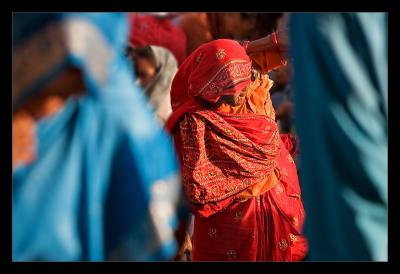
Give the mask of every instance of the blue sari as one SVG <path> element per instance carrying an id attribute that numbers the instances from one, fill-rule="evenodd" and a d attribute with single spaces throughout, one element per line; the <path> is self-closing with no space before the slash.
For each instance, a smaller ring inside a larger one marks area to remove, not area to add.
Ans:
<path id="1" fill-rule="evenodd" d="M 125 15 L 112 13 L 47 13 L 43 14 L 15 13 L 13 22 L 15 55 L 31 40 L 33 44 L 49 40 L 38 55 L 44 63 L 53 47 L 59 46 L 51 34 L 46 32 L 48 27 L 54 26 L 63 39 L 65 54 L 58 60 L 51 60 L 48 70 L 33 81 L 23 81 L 14 99 L 15 106 L 39 92 L 42 87 L 66 67 L 78 67 L 83 74 L 86 90 L 83 95 L 76 98 L 69 98 L 57 115 L 37 121 L 37 157 L 33 163 L 16 166 L 13 171 L 13 198 L 12 205 L 13 261 L 93 261 L 116 260 L 151 261 L 165 260 L 174 256 L 177 250 L 174 232 L 178 221 L 177 208 L 180 197 L 179 169 L 171 141 L 154 119 L 145 99 L 134 82 L 132 69 L 124 56 L 124 49 L 128 31 L 128 23 Z M 14 79 L 25 76 L 16 74 Z"/>

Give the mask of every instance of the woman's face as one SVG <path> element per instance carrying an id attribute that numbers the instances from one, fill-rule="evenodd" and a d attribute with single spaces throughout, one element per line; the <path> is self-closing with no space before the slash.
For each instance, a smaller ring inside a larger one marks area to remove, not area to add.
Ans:
<path id="1" fill-rule="evenodd" d="M 243 89 L 238 93 L 234 95 L 225 95 L 221 97 L 222 102 L 228 104 L 233 107 L 241 105 L 245 102 L 245 98 L 249 87 L 247 87 Z"/>
<path id="2" fill-rule="evenodd" d="M 147 58 L 139 57 L 135 59 L 135 68 L 137 80 L 137 83 L 143 87 L 143 88 L 146 87 L 155 76 L 157 72 L 156 69 L 152 63 Z"/>

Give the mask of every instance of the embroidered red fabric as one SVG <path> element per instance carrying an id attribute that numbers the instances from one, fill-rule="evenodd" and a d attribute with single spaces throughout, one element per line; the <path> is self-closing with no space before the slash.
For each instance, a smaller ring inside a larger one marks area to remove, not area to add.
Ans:
<path id="1" fill-rule="evenodd" d="M 276 166 L 276 158 L 279 151 L 279 134 L 275 122 L 266 116 L 253 114 L 240 115 L 204 110 L 200 110 L 184 116 L 180 124 L 180 129 L 182 157 L 182 172 L 184 185 L 187 196 L 191 202 L 204 204 L 219 201 L 231 196 L 268 177 Z"/>
<path id="2" fill-rule="evenodd" d="M 181 67 L 174 79 L 171 92 L 172 107 L 174 111 L 167 123 L 167 128 L 171 133 L 179 120 L 179 140 L 176 141 L 182 162 L 182 174 L 186 193 L 190 201 L 194 203 L 204 204 L 222 200 L 237 193 L 254 184 L 263 178 L 267 178 L 276 166 L 275 158 L 279 150 L 279 134 L 275 121 L 264 115 L 252 114 L 238 115 L 208 110 L 203 107 L 195 99 L 201 98 L 211 102 L 216 102 L 221 96 L 226 94 L 231 95 L 239 92 L 251 82 L 251 62 L 243 47 L 233 40 L 221 39 L 203 45 L 190 55 Z"/>
<path id="3" fill-rule="evenodd" d="M 276 123 L 273 118 L 266 115 L 250 113 L 239 114 L 217 111 L 200 103 L 200 99 L 215 103 L 222 94 L 235 94 L 250 83 L 250 79 L 243 81 L 234 81 L 242 77 L 246 79 L 245 66 L 251 64 L 243 48 L 236 42 L 229 40 L 217 40 L 201 46 L 183 63 L 174 80 L 171 93 L 173 113 L 165 126 L 173 135 L 180 160 L 184 186 L 192 211 L 195 215 L 193 238 L 193 261 L 297 261 L 303 259 L 308 249 L 305 239 L 301 234 L 305 216 L 300 194 L 300 190 L 295 164 L 280 137 Z M 275 170 L 279 170 L 278 183 L 268 191 L 256 197 L 240 202 L 235 200 L 236 194 L 273 174 Z M 237 70 L 227 68 L 234 64 L 231 59 L 239 59 L 243 66 L 237 66 Z"/>
<path id="4" fill-rule="evenodd" d="M 173 131 L 178 121 L 184 113 L 204 108 L 198 99 L 200 98 L 212 103 L 216 103 L 222 95 L 232 95 L 239 92 L 251 82 L 251 62 L 244 48 L 238 42 L 227 39 L 219 39 L 208 43 L 204 44 L 195 50 L 184 62 L 180 67 L 174 78 L 171 89 L 171 103 L 173 112 L 166 124 L 166 128 L 169 132 Z"/>
<path id="5" fill-rule="evenodd" d="M 281 133 L 280 136 L 286 148 L 289 152 L 292 157 L 297 157 L 299 154 L 299 142 L 296 136 L 292 134 L 288 133 Z"/>

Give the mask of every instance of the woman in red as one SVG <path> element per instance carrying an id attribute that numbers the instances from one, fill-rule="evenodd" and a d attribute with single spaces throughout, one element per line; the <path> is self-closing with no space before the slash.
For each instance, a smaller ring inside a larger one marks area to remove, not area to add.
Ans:
<path id="1" fill-rule="evenodd" d="M 284 64 L 281 53 L 277 48 L 276 35 L 271 47 L 271 37 L 242 45 L 235 41 L 222 39 L 206 43 L 194 51 L 181 66 L 172 84 L 171 99 L 173 113 L 165 126 L 173 135 L 180 160 L 185 191 L 195 218 L 194 224 L 192 257 L 194 261 L 300 261 L 307 253 L 307 246 L 302 233 L 304 214 L 295 164 L 280 138 L 269 94 L 272 81 L 264 74 L 269 70 Z"/>

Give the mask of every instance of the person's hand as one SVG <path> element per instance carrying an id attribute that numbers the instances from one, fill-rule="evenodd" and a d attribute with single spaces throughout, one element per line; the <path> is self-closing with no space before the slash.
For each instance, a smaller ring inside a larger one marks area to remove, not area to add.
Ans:
<path id="1" fill-rule="evenodd" d="M 188 232 L 186 230 L 185 234 L 185 238 L 183 243 L 181 244 L 177 254 L 176 255 L 174 259 L 174 261 L 191 261 L 192 259 L 192 244 L 190 236 Z"/>

